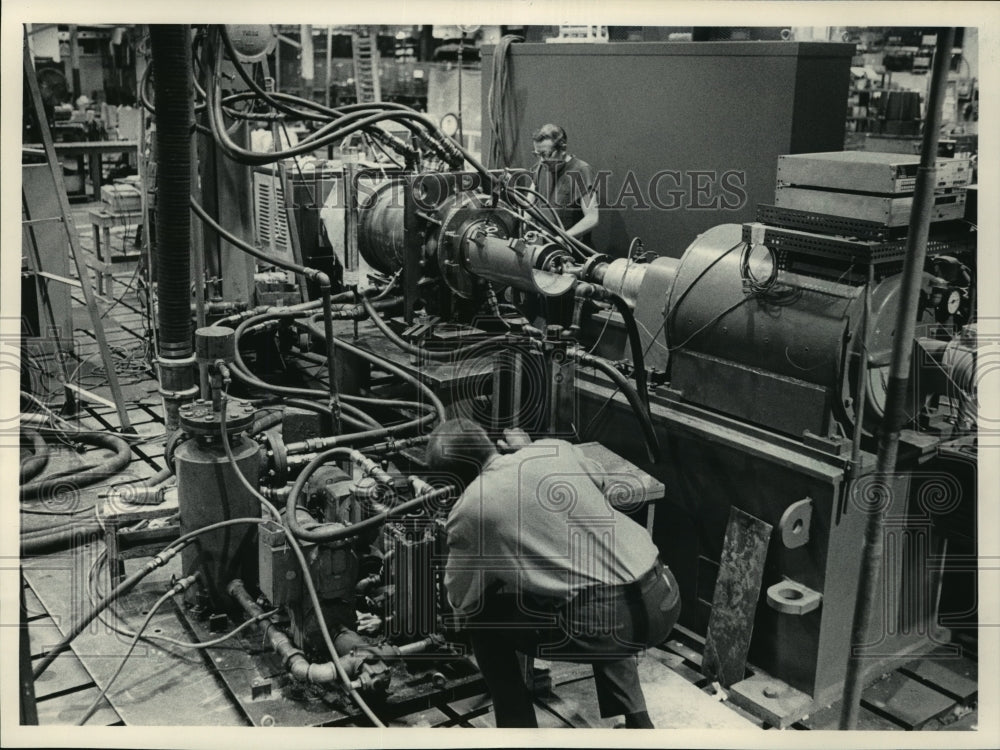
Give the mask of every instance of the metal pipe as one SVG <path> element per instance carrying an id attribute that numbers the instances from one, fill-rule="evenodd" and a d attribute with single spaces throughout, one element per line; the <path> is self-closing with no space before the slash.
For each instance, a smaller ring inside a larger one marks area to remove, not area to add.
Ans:
<path id="1" fill-rule="evenodd" d="M 883 484 L 881 491 L 888 494 L 887 484 L 896 467 L 899 436 L 904 420 L 917 311 L 931 215 L 934 204 L 938 134 L 955 28 L 946 28 L 937 33 L 919 169 L 917 175 L 900 290 L 900 300 L 893 344 L 885 408 L 879 436 L 875 475 Z M 880 581 L 884 544 L 884 513 L 890 502 L 879 502 L 878 507 L 870 510 L 866 525 L 862 560 L 850 642 L 840 724 L 841 729 L 856 728 L 865 675 L 861 656 L 854 656 L 854 648 L 863 648 Z"/>
<path id="2" fill-rule="evenodd" d="M 867 398 L 868 352 L 869 331 L 871 316 L 872 292 L 874 285 L 874 264 L 869 264 L 867 284 L 865 290 L 862 323 L 860 327 L 860 339 L 858 358 L 858 381 L 856 385 L 854 411 L 854 432 L 852 438 L 851 473 L 851 485 L 857 482 L 861 472 L 861 446 L 866 396 Z"/>
<path id="3" fill-rule="evenodd" d="M 317 684 L 330 684 L 336 682 L 339 677 L 334 663 L 314 664 L 308 661 L 301 650 L 296 647 L 288 636 L 278 628 L 271 618 L 264 617 L 265 611 L 250 596 L 241 580 L 235 579 L 228 584 L 227 592 L 240 606 L 249 618 L 257 620 L 257 626 L 272 648 L 282 658 L 282 663 L 289 673 L 298 679 L 302 679 Z"/>

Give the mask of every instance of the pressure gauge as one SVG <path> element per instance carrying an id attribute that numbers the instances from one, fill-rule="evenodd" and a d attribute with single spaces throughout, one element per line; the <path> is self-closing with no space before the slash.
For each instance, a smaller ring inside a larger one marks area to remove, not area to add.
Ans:
<path id="1" fill-rule="evenodd" d="M 440 120 L 439 125 L 441 129 L 448 137 L 452 137 L 457 133 L 459 121 L 457 115 L 453 113 L 447 113 Z"/>
<path id="2" fill-rule="evenodd" d="M 275 28 L 270 25 L 232 24 L 226 26 L 226 32 L 241 62 L 256 62 L 263 59 L 274 50 L 277 43 L 277 34 Z"/>

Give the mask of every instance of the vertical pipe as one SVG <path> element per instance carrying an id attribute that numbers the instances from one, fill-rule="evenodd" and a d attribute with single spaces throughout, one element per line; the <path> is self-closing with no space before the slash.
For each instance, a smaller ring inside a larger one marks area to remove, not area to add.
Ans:
<path id="1" fill-rule="evenodd" d="M 150 25 L 150 33 L 156 102 L 158 171 L 156 224 L 157 300 L 159 343 L 158 362 L 160 386 L 165 408 L 165 422 L 168 430 L 177 429 L 179 404 L 194 397 L 199 392 L 193 376 L 194 365 L 190 308 L 191 258 L 191 216 L 190 207 L 193 104 L 190 25 Z"/>
<path id="2" fill-rule="evenodd" d="M 308 99 L 312 99 L 315 74 L 315 64 L 312 34 L 312 26 L 304 23 L 300 28 L 300 43 L 301 97 Z"/>
<path id="3" fill-rule="evenodd" d="M 931 214 L 934 204 L 938 133 L 954 34 L 953 27 L 938 31 L 925 121 L 920 163 L 916 183 L 901 284 L 901 292 L 893 345 L 885 408 L 879 438 L 875 475 L 883 485 L 881 491 L 887 493 L 896 465 L 899 435 L 905 420 L 905 407 L 912 356 L 913 339 Z M 854 656 L 853 650 L 864 646 L 880 578 L 883 554 L 884 512 L 889 502 L 880 502 L 868 513 L 858 590 L 850 642 L 840 724 L 840 729 L 852 729 L 856 727 L 865 673 L 861 656 Z"/>
<path id="4" fill-rule="evenodd" d="M 75 24 L 69 24 L 69 41 L 71 72 L 71 82 L 73 94 L 73 106 L 76 107 L 76 100 L 81 96 L 81 81 L 79 51 L 78 36 L 78 26 Z"/>
<path id="5" fill-rule="evenodd" d="M 193 222 L 192 227 L 192 266 L 191 270 L 193 281 L 195 305 L 195 329 L 206 328 L 206 306 L 205 302 L 206 268 L 205 256 L 206 242 L 205 233 L 201 222 Z M 199 205 L 203 205 L 200 175 L 199 138 L 194 135 L 191 139 L 191 195 Z M 201 398 L 206 399 L 210 396 L 207 367 L 199 363 L 199 384 Z"/>
<path id="6" fill-rule="evenodd" d="M 329 107 L 331 103 L 331 98 L 330 91 L 332 80 L 332 26 L 326 26 L 326 47 L 325 84 L 324 88 L 325 96 L 325 105 Z"/>
<path id="7" fill-rule="evenodd" d="M 851 487 L 857 482 L 861 472 L 861 445 L 867 393 L 869 328 L 870 328 L 872 291 L 874 287 L 874 264 L 870 263 L 868 269 L 868 280 L 865 288 L 862 323 L 860 329 L 861 338 L 859 346 L 858 363 L 858 381 L 856 385 L 854 409 L 854 433 L 852 439 L 851 472 Z"/>

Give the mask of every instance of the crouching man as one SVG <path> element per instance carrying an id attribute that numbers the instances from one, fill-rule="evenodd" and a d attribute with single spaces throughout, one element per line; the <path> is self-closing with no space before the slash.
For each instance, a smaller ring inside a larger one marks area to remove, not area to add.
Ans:
<path id="1" fill-rule="evenodd" d="M 531 442 L 524 433 L 507 433 L 512 453 L 500 454 L 484 430 L 469 419 L 452 419 L 441 424 L 433 431 L 426 450 L 430 469 L 448 474 L 463 489 L 446 522 L 448 556 L 444 578 L 450 604 L 464 621 L 478 665 L 492 697 L 498 727 L 537 727 L 532 698 L 521 674 L 517 652 L 546 659 L 592 664 L 602 718 L 623 715 L 628 728 L 652 728 L 637 672 L 636 653 L 665 641 L 680 612 L 679 590 L 672 574 L 658 559 L 657 550 L 642 527 L 610 506 L 600 487 L 598 467 L 570 443 L 549 439 Z"/>

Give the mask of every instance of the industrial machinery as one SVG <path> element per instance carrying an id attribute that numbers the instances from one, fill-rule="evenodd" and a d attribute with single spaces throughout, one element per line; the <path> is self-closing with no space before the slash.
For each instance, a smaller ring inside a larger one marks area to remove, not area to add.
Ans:
<path id="1" fill-rule="evenodd" d="M 434 423 L 452 415 L 475 418 L 497 437 L 506 426 L 577 441 L 594 438 L 667 485 L 653 524 L 653 538 L 681 585 L 685 625 L 706 638 L 705 668 L 743 705 L 780 727 L 837 698 L 843 684 L 865 518 L 873 507 L 886 507 L 894 542 L 882 574 L 887 583 L 866 647 L 872 669 L 944 641 L 935 596 L 944 565 L 939 475 L 919 468 L 947 448 L 974 459 L 974 310 L 969 307 L 971 272 L 928 276 L 928 322 L 896 476 L 873 478 L 874 429 L 885 406 L 885 378 L 897 309 L 903 242 L 886 227 L 762 205 L 754 222 L 715 226 L 694 239 L 680 257 L 606 257 L 567 235 L 517 170 L 488 170 L 425 117 L 400 105 L 366 104 L 333 109 L 268 90 L 234 51 L 225 28 L 199 29 L 194 36 L 205 102 L 176 116 L 174 106 L 194 81 L 187 26 L 152 31 L 158 152 L 157 220 L 161 389 L 173 435 L 167 447 L 177 481 L 184 575 L 198 580 L 186 593 L 186 618 L 203 638 L 252 619 L 267 648 L 219 651 L 220 674 L 254 723 L 326 723 L 359 707 L 374 724 L 426 690 L 458 690 L 476 675 L 448 613 L 441 578 L 443 523 L 455 495 L 446 478 L 428 475 L 421 447 Z M 340 287 L 323 271 L 266 253 L 191 198 L 189 119 L 195 116 L 215 148 L 242 165 L 294 158 L 358 131 L 394 157 L 379 164 L 347 167 L 323 219 L 350 286 Z M 283 306 L 232 305 L 209 326 L 204 308 L 205 278 L 195 278 L 195 326 L 188 292 L 191 210 L 225 244 L 287 274 L 288 284 L 312 284 L 312 300 Z M 234 122 L 268 119 L 303 119 L 316 129 L 296 147 L 268 153 L 247 151 L 234 140 Z M 232 66 L 246 90 L 225 93 L 222 65 Z M 376 125 L 389 121 L 406 126 L 411 139 L 399 139 Z M 726 640 L 749 659 L 709 651 Z M 744 553 L 736 562 L 725 552 L 738 542 Z M 968 486 L 960 502 L 974 502 L 975 487 Z"/>

